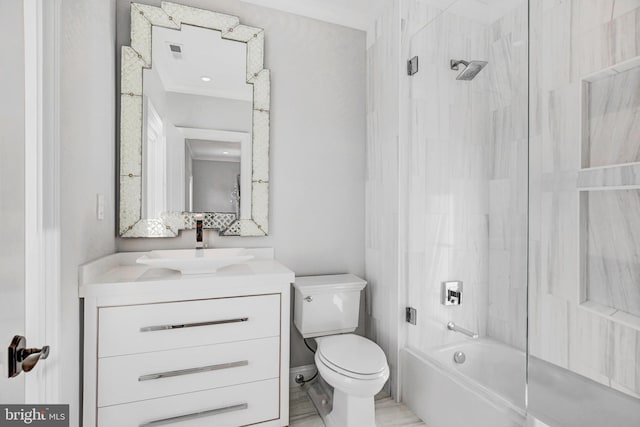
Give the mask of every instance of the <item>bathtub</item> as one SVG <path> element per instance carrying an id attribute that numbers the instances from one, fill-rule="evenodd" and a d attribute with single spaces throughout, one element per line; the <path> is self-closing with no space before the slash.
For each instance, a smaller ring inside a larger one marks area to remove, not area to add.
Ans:
<path id="1" fill-rule="evenodd" d="M 427 353 L 408 348 L 401 349 L 402 401 L 430 427 L 522 427 L 526 424 L 525 399 L 526 358 L 525 353 L 490 339 L 483 338 L 439 348 Z M 466 359 L 464 363 L 455 363 L 454 352 L 463 351 Z"/>

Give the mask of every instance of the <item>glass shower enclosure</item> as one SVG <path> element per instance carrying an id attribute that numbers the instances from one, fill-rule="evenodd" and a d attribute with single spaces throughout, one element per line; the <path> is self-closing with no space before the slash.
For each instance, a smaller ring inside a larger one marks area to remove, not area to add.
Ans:
<path id="1" fill-rule="evenodd" d="M 416 326 L 408 326 L 405 358 L 403 399 L 430 425 L 476 425 L 477 415 L 455 410 L 455 406 L 470 407 L 486 402 L 501 406 L 501 414 L 483 416 L 492 427 L 525 419 L 527 323 L 528 87 L 528 1 L 493 2 L 497 5 L 461 0 L 444 9 L 416 1 L 407 15 L 409 57 L 418 57 L 418 72 L 408 78 L 410 97 L 410 136 L 406 142 L 406 167 L 399 171 L 407 193 L 407 213 L 411 231 L 407 233 L 405 274 L 407 286 L 407 305 L 416 310 Z M 456 396 L 456 404 L 451 406 L 451 396 L 446 396 L 441 390 L 448 390 Z"/>
<path id="2" fill-rule="evenodd" d="M 400 77 L 405 91 L 406 138 L 400 138 L 398 175 L 404 238 L 400 244 L 399 268 L 410 323 L 403 330 L 400 364 L 401 399 L 431 427 L 588 426 L 637 427 L 640 416 L 640 120 L 640 2 L 544 0 L 410 0 L 398 2 L 402 22 L 399 49 L 410 59 L 407 77 Z"/>

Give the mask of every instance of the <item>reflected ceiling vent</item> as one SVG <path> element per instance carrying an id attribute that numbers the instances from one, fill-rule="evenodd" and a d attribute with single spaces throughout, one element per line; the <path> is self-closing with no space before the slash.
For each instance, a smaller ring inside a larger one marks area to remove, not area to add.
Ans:
<path id="1" fill-rule="evenodd" d="M 177 44 L 169 44 L 169 48 L 174 58 L 182 58 L 182 46 Z"/>

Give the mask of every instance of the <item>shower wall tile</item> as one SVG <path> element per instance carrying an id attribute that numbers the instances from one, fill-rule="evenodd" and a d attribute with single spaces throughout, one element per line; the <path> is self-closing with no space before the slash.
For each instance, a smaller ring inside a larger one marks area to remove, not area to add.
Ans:
<path id="1" fill-rule="evenodd" d="M 548 92 L 544 98 L 545 113 L 542 117 L 542 141 L 544 145 L 543 151 L 545 154 L 543 167 L 545 172 L 574 171 L 579 163 L 580 148 L 579 143 L 581 124 L 579 105 L 581 88 L 580 82 L 575 82 Z"/>
<path id="2" fill-rule="evenodd" d="M 406 24 L 407 26 L 404 31 L 405 34 L 414 34 L 441 15 L 450 5 L 459 0 L 405 0 L 403 3 L 403 14 L 407 17 Z"/>
<path id="3" fill-rule="evenodd" d="M 550 426 L 537 419 L 532 415 L 531 414 L 527 414 L 527 422 L 526 426 L 529 427 L 550 427 Z"/>
<path id="4" fill-rule="evenodd" d="M 621 198 L 613 185 L 640 185 L 632 166 L 607 170 L 581 171 L 581 86 L 584 77 L 640 55 L 640 1 L 596 0 L 530 0 L 530 65 L 529 146 L 529 347 L 531 354 L 635 397 L 640 396 L 638 326 L 622 311 L 613 314 L 598 309 L 604 307 L 587 303 L 581 306 L 579 268 L 581 239 L 590 239 L 589 280 L 606 290 L 606 298 L 613 297 L 611 282 L 620 282 L 635 263 L 629 256 L 640 248 L 640 240 L 635 231 L 640 225 L 633 224 L 639 208 L 630 197 Z M 593 126 L 598 126 L 620 111 L 627 115 L 625 131 L 630 136 L 611 146 L 614 136 L 602 134 L 603 149 L 597 156 L 604 162 L 620 161 L 619 153 L 633 147 L 627 142 L 638 143 L 640 130 L 632 127 L 631 113 L 638 90 L 633 90 L 635 83 L 627 78 L 625 85 L 611 81 L 597 89 L 597 103 L 606 106 Z M 581 237 L 579 217 L 579 190 L 600 186 L 602 191 L 589 191 L 598 201 L 591 219 L 592 235 Z M 611 96 L 617 88 L 628 97 L 616 105 Z M 628 317 L 614 317 L 619 313 Z"/>
<path id="5" fill-rule="evenodd" d="M 577 304 L 577 290 L 579 262 L 578 257 L 578 195 L 576 191 L 559 191 L 542 193 L 542 214 L 541 259 L 541 275 L 543 282 L 543 290 L 552 295 Z"/>
<path id="6" fill-rule="evenodd" d="M 489 142 L 491 149 L 489 187 L 489 287 L 488 291 L 489 311 L 487 315 L 487 335 L 522 350 L 526 348 L 526 282 L 527 188 L 527 159 L 528 155 L 527 106 L 528 51 L 527 40 L 527 2 L 520 2 L 517 6 L 487 29 L 490 64 L 487 68 L 491 83 L 488 88 L 490 125 Z"/>
<path id="7" fill-rule="evenodd" d="M 489 261 L 489 317 L 490 315 L 489 323 L 492 324 L 491 320 L 498 321 L 508 318 L 510 298 L 510 284 L 511 280 L 510 273 L 510 252 L 506 250 L 491 250 Z"/>
<path id="8" fill-rule="evenodd" d="M 571 33 L 567 30 L 566 23 L 571 22 L 572 1 L 568 0 L 560 1 L 555 7 L 545 9 L 542 13 L 542 18 L 541 22 L 536 24 L 541 25 L 542 42 L 545 48 L 545 54 L 539 59 L 541 62 L 539 70 L 541 74 L 541 84 L 544 89 L 551 90 L 561 87 L 569 83 L 571 75 Z"/>
<path id="9" fill-rule="evenodd" d="M 611 21 L 614 5 L 619 1 L 609 0 L 581 0 L 578 2 L 574 2 L 572 10 L 572 20 L 573 30 L 579 32 L 583 32 L 597 28 Z M 618 11 L 622 10 L 619 7 Z"/>
<path id="10" fill-rule="evenodd" d="M 589 29 L 585 29 L 578 26 L 569 24 L 571 29 L 573 50 L 570 52 L 572 60 L 572 77 L 574 81 L 581 77 L 598 71 L 618 63 L 631 59 L 640 54 L 640 36 L 638 31 L 640 27 L 640 5 L 632 9 L 628 3 L 625 7 L 619 6 L 619 15 L 613 16 L 615 7 L 609 6 L 609 16 L 613 18 L 602 24 Z M 582 8 L 578 0 L 573 0 L 577 3 L 573 6 L 574 14 L 579 13 Z"/>
<path id="11" fill-rule="evenodd" d="M 407 195 L 406 275 L 409 303 L 418 310 L 418 326 L 408 326 L 408 341 L 410 345 L 423 351 L 467 339 L 446 329 L 446 322 L 452 321 L 485 335 L 487 331 L 489 272 L 489 182 L 492 154 L 488 142 L 492 126 L 488 122 L 490 77 L 488 72 L 479 74 L 471 83 L 455 80 L 456 72 L 449 69 L 449 59 L 488 59 L 488 33 L 483 25 L 447 12 L 432 13 L 435 18 L 425 23 L 424 19 L 407 15 L 406 29 L 405 38 L 410 49 L 408 56 L 419 55 L 420 71 L 410 79 L 410 136 L 400 147 L 407 168 L 400 170 L 403 189 Z M 440 284 L 447 280 L 462 280 L 464 284 L 463 304 L 458 307 L 446 307 L 440 304 Z"/>
<path id="12" fill-rule="evenodd" d="M 613 6 L 613 12 L 612 17 L 615 18 L 626 14 L 629 12 L 636 10 L 640 7 L 640 0 L 615 0 Z"/>
<path id="13" fill-rule="evenodd" d="M 464 0 L 453 3 L 447 11 L 458 16 L 467 18 L 486 25 L 490 25 L 504 15 L 509 14 L 513 8 L 518 7 L 517 3 L 511 0 L 495 0 L 488 2 L 485 0 Z"/>
<path id="14" fill-rule="evenodd" d="M 610 378 L 611 350 L 609 345 L 610 339 L 610 322 L 603 317 L 580 308 L 573 304 L 569 304 L 569 327 L 569 369 L 577 373 L 588 377 L 605 385 L 610 385 Z"/>
<path id="15" fill-rule="evenodd" d="M 539 245 L 541 238 L 541 234 L 542 222 L 541 218 L 542 204 L 542 175 L 540 172 L 542 169 L 541 136 L 532 136 L 529 142 L 529 169 L 537 172 L 530 174 L 529 179 L 528 203 L 529 205 L 528 213 L 529 219 L 529 242 L 535 242 Z"/>
<path id="16" fill-rule="evenodd" d="M 609 334 L 611 335 L 611 385 L 618 390 L 634 395 L 640 399 L 640 331 L 627 327 L 623 325 L 611 322 Z"/>
<path id="17" fill-rule="evenodd" d="M 417 327 L 409 327 L 408 341 L 411 345 L 424 350 L 465 339 L 444 327 L 449 320 L 524 350 L 526 343 L 526 313 L 527 113 L 527 9 L 525 1 L 515 7 L 509 1 L 509 12 L 489 27 L 448 10 L 429 9 L 421 16 L 411 13 L 425 6 L 407 0 L 407 14 L 403 39 L 409 48 L 408 57 L 419 54 L 421 71 L 410 79 L 410 136 L 400 147 L 401 162 L 406 161 L 407 168 L 400 171 L 407 204 L 406 216 L 408 224 L 405 261 L 409 303 L 419 312 Z M 448 63 L 451 58 L 488 60 L 490 65 L 471 82 L 455 81 L 456 72 L 449 70 Z M 440 283 L 446 280 L 462 280 L 464 284 L 463 306 L 446 308 L 440 304 Z"/>
<path id="18" fill-rule="evenodd" d="M 538 291 L 535 295 L 535 300 L 530 303 L 529 314 L 530 320 L 533 324 L 532 329 L 533 334 L 530 334 L 530 351 L 531 355 L 555 364 L 564 368 L 569 368 L 569 305 L 566 301 Z"/>
<path id="19" fill-rule="evenodd" d="M 422 3 L 427 6 L 428 6 L 442 10 L 444 10 L 448 8 L 459 0 L 418 0 L 414 2 L 421 3 Z M 420 19 L 419 16 L 418 19 Z"/>
<path id="20" fill-rule="evenodd" d="M 365 191 L 366 195 L 366 216 L 365 220 L 366 236 L 366 279 L 369 283 L 365 289 L 367 335 L 381 346 L 387 357 L 391 372 L 389 384 L 390 390 L 395 396 L 397 384 L 399 307 L 398 256 L 398 199 L 399 195 L 398 174 L 398 106 L 399 95 L 398 91 L 400 55 L 397 49 L 400 38 L 400 16 L 399 1 L 385 2 L 385 9 L 368 33 L 367 50 L 367 146 Z"/>

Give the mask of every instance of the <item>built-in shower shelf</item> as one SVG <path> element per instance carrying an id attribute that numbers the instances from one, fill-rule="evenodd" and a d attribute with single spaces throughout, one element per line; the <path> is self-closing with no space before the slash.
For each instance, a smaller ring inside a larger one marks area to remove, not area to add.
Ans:
<path id="1" fill-rule="evenodd" d="M 582 124 L 581 137 L 581 163 L 583 168 L 617 165 L 622 165 L 635 162 L 640 162 L 640 111 L 640 56 L 594 73 L 582 78 L 582 90 L 581 113 Z"/>
<path id="2" fill-rule="evenodd" d="M 640 188 L 640 162 L 634 162 L 625 164 L 579 169 L 577 179 L 577 188 L 582 191 L 603 190 L 611 190 L 623 188 L 633 189 L 634 188 Z"/>
<path id="3" fill-rule="evenodd" d="M 584 301 L 579 306 L 580 308 L 603 317 L 607 319 L 640 331 L 640 317 L 636 316 L 614 308 L 591 301 Z"/>
<path id="4" fill-rule="evenodd" d="M 582 307 L 612 320 L 624 323 L 640 330 L 640 214 L 640 187 L 632 186 L 599 187 L 595 190 L 580 190 L 579 195 L 580 280 L 579 299 Z"/>
<path id="5" fill-rule="evenodd" d="M 581 168 L 577 173 L 577 187 L 579 194 L 579 217 L 580 265 L 579 300 L 581 308 L 636 329 L 640 330 L 640 214 L 640 109 L 640 56 L 582 78 L 581 117 Z"/>

